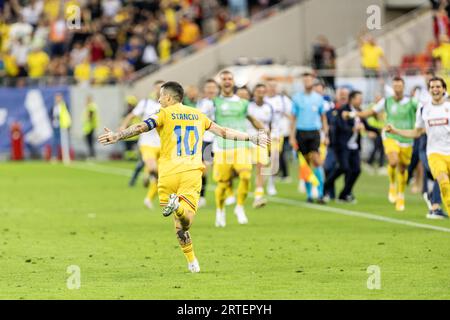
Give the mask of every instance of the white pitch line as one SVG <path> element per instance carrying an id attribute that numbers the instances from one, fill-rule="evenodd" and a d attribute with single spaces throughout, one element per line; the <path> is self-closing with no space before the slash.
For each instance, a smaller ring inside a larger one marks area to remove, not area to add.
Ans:
<path id="1" fill-rule="evenodd" d="M 396 218 L 392 218 L 375 214 L 338 208 L 322 205 L 311 204 L 296 200 L 270 196 L 269 200 L 277 203 L 299 207 L 304 207 L 320 211 L 355 217 L 384 222 L 403 225 L 418 228 L 450 233 L 450 228 L 441 227 L 432 225 L 413 222 Z M 130 176 L 133 170 L 90 163 L 77 163 L 67 166 L 71 168 L 82 169 L 100 173 L 112 174 L 124 176 Z"/>
<path id="2" fill-rule="evenodd" d="M 301 201 L 283 198 L 275 197 L 269 197 L 269 200 L 277 203 L 296 206 L 300 206 L 316 210 L 333 213 L 350 216 L 391 223 L 426 229 L 450 233 L 450 229 L 448 228 L 426 224 L 418 223 L 400 219 L 387 217 L 365 212 L 355 211 L 339 208 L 321 205 L 310 204 L 301 202 Z"/>

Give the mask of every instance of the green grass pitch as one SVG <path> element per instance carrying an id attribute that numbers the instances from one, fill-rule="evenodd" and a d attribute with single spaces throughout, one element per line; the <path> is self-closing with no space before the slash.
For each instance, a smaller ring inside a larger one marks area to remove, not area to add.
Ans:
<path id="1" fill-rule="evenodd" d="M 128 174 L 135 164 L 130 162 L 76 163 L 69 167 L 58 164 L 28 162 L 26 163 L 0 163 L 0 299 L 450 299 L 450 222 L 425 220 L 426 206 L 419 195 L 407 194 L 406 212 L 396 213 L 386 199 L 387 185 L 386 177 L 362 175 L 354 191 L 359 203 L 355 205 L 332 204 L 328 206 L 343 210 L 325 211 L 326 207 L 309 207 L 304 203 L 305 196 L 298 194 L 295 183 L 278 185 L 279 194 L 266 208 L 251 210 L 251 198 L 247 202 L 248 225 L 238 225 L 231 206 L 227 211 L 227 227 L 221 230 L 214 227 L 215 211 L 212 191 L 208 190 L 208 206 L 199 210 L 191 232 L 202 273 L 190 274 L 174 233 L 172 219 L 162 217 L 159 207 L 151 212 L 142 205 L 145 191 L 140 183 L 134 189 L 127 186 Z M 72 265 L 80 267 L 81 288 L 70 290 L 67 285 L 67 268 Z M 369 290 L 367 268 L 372 265 L 380 267 L 381 289 Z M 401 224 L 348 215 L 346 210 L 368 213 L 401 220 Z M 443 227 L 437 230 L 423 228 L 423 224 Z"/>

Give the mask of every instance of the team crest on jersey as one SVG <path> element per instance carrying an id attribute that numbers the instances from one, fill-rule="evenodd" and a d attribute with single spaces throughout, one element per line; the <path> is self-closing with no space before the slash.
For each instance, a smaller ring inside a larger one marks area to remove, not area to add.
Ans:
<path id="1" fill-rule="evenodd" d="M 430 127 L 439 126 L 443 126 L 448 125 L 449 121 L 449 119 L 447 118 L 440 118 L 438 119 L 432 119 L 428 120 L 428 124 Z"/>

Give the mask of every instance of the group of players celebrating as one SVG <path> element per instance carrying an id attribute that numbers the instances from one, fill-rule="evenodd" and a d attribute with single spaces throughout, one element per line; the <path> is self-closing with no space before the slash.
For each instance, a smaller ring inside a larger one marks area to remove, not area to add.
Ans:
<path id="1" fill-rule="evenodd" d="M 226 227 L 225 203 L 227 196 L 233 193 L 233 179 L 238 179 L 236 206 L 234 212 L 240 225 L 248 223 L 244 205 L 249 192 L 253 163 L 256 167 L 255 195 L 253 206 L 258 209 L 268 203 L 263 191 L 267 179 L 269 195 L 277 194 L 272 178 L 277 172 L 280 154 L 286 138 L 309 168 L 314 179 L 305 181 L 309 202 L 315 188 L 319 203 L 325 203 L 326 193 L 324 189 L 326 179 L 322 165 L 324 156 L 320 153 L 321 146 L 327 145 L 335 132 L 329 129 L 326 113 L 332 111 L 333 106 L 327 105 L 321 94 L 314 89 L 314 76 L 310 73 L 303 74 L 304 92 L 293 95 L 291 100 L 285 95 L 277 92 L 275 80 L 257 84 L 254 89 L 252 102 L 235 93 L 234 75 L 226 69 L 219 74 L 219 84 L 211 79 L 204 82 L 203 95 L 196 108 L 183 105 L 184 88 L 176 82 L 156 82 L 154 88 L 157 100 L 142 100 L 115 133 L 107 129 L 98 139 L 100 143 L 107 145 L 138 135 L 141 154 L 150 178 L 149 190 L 144 202 L 148 207 L 152 207 L 152 199 L 158 194 L 164 217 L 173 214 L 177 237 L 191 272 L 200 272 L 200 267 L 194 252 L 189 231 L 198 208 L 206 203 L 204 198 L 208 167 L 213 163 L 213 176 L 215 181 L 216 227 Z M 404 96 L 404 80 L 398 77 L 393 80 L 394 96 L 383 99 L 370 110 L 362 111 L 357 104 L 358 92 L 352 92 L 346 108 L 338 112 L 339 118 L 352 126 L 348 128 L 350 136 L 347 145 L 351 151 L 353 133 L 359 133 L 363 119 L 379 112 L 386 112 L 388 124 L 385 128 L 384 145 L 389 163 L 389 201 L 394 202 L 396 210 L 401 211 L 405 208 L 404 193 L 407 181 L 407 168 L 411 159 L 413 139 L 427 133 L 426 155 L 428 168 L 442 197 L 442 203 L 448 212 L 450 205 L 450 103 L 446 101 L 446 83 L 442 78 L 430 77 L 427 84 L 430 93 L 420 100 Z M 446 217 L 437 200 L 430 209 L 428 216 L 433 219 Z M 336 168 L 348 163 L 348 157 L 335 148 L 337 155 Z M 132 117 L 137 115 L 141 116 L 143 121 L 127 128 Z M 343 199 L 349 199 L 357 175 L 350 179 L 352 185 Z"/>

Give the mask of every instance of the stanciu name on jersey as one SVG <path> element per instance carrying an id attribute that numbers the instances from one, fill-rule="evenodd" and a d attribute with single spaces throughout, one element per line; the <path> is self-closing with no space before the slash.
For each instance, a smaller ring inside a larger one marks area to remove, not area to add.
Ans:
<path id="1" fill-rule="evenodd" d="M 171 113 L 172 120 L 199 120 L 199 116 L 197 114 L 193 114 L 177 113 Z"/>

